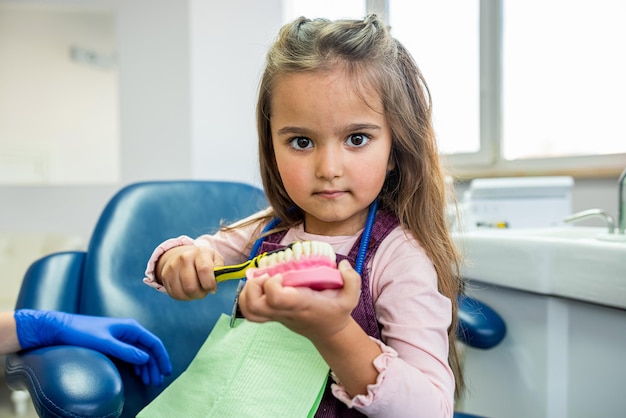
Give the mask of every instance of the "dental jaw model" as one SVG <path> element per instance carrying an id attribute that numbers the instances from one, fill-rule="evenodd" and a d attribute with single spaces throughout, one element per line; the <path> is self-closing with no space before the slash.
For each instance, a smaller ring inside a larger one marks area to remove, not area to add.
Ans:
<path id="1" fill-rule="evenodd" d="M 272 275 L 281 274 L 283 278 L 283 286 L 302 287 L 308 287 L 315 290 L 334 289 L 343 287 L 343 279 L 337 267 L 335 254 L 330 244 L 316 241 L 304 241 L 294 243 L 284 249 L 267 253 L 258 259 L 258 267 L 248 269 L 245 274 L 248 280 L 267 274 Z"/>
<path id="2" fill-rule="evenodd" d="M 343 279 L 337 267 L 335 254 L 330 244 L 317 241 L 298 241 L 282 249 L 263 253 L 243 263 L 237 265 L 219 266 L 214 269 L 215 278 L 218 283 L 228 280 L 239 279 L 253 279 L 266 274 L 270 275 L 283 274 L 283 286 L 302 287 L 309 287 L 315 290 L 343 288 Z"/>

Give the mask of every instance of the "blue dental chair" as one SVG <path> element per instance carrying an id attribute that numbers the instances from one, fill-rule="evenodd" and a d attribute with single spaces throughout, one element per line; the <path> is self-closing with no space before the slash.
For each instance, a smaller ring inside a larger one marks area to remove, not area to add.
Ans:
<path id="1" fill-rule="evenodd" d="M 99 316 L 131 317 L 161 338 L 171 356 L 173 371 L 160 388 L 143 385 L 133 372 L 132 366 L 89 349 L 71 346 L 58 346 L 33 349 L 6 356 L 5 376 L 10 389 L 29 391 L 37 414 L 41 417 L 133 417 L 186 369 L 221 314 L 230 314 L 237 282 L 220 284 L 220 291 L 202 300 L 187 302 L 176 301 L 142 284 L 145 264 L 153 249 L 165 239 L 184 234 L 194 237 L 215 230 L 221 225 L 244 217 L 265 207 L 267 203 L 262 190 L 242 183 L 212 181 L 183 180 L 143 182 L 126 186 L 113 197 L 104 209 L 96 225 L 87 250 L 55 253 L 35 261 L 26 272 L 15 309 L 26 308 L 53 310 Z M 460 337 L 467 343 L 480 348 L 489 348 L 499 343 L 505 332 L 504 324 L 498 315 L 476 300 L 463 297 L 460 301 Z M 457 417 L 472 417 L 459 413 Z"/>

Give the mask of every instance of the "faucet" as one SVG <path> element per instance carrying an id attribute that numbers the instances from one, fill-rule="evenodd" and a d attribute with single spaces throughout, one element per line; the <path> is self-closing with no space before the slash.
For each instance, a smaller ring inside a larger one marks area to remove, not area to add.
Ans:
<path id="1" fill-rule="evenodd" d="M 618 207 L 617 222 L 605 211 L 601 209 L 591 209 L 578 212 L 568 216 L 562 220 L 566 223 L 574 223 L 578 221 L 592 217 L 599 217 L 603 219 L 607 225 L 609 234 L 614 234 L 616 229 L 618 234 L 625 235 L 626 226 L 626 222 L 625 193 L 624 189 L 626 181 L 626 169 L 623 170 L 618 179 Z"/>
<path id="2" fill-rule="evenodd" d="M 626 177 L 626 168 L 618 178 L 618 206 L 617 223 L 618 233 L 624 235 L 626 227 L 626 215 L 624 205 L 624 188 Z"/>
<path id="3" fill-rule="evenodd" d="M 579 212 L 575 213 L 564 218 L 563 221 L 566 223 L 574 223 L 581 220 L 593 217 L 597 217 L 602 218 L 605 222 L 608 228 L 608 233 L 612 235 L 615 231 L 615 222 L 612 216 L 605 211 L 601 209 L 589 209 Z"/>

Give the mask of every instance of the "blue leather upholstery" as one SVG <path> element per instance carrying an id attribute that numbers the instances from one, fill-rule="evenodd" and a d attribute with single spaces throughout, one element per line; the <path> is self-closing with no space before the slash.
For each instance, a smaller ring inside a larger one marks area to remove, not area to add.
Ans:
<path id="1" fill-rule="evenodd" d="M 459 306 L 459 326 L 457 334 L 460 340 L 471 347 L 483 349 L 489 349 L 495 347 L 502 341 L 506 334 L 506 325 L 504 321 L 497 312 L 485 303 L 466 295 L 461 295 L 458 300 Z"/>
<path id="2" fill-rule="evenodd" d="M 55 309 L 67 312 L 116 317 L 133 317 L 162 339 L 172 359 L 173 374 L 165 380 L 164 387 L 185 369 L 207 336 L 219 315 L 231 312 L 236 283 L 221 283 L 219 292 L 202 300 L 190 302 L 177 301 L 146 286 L 142 281 L 146 262 L 154 248 L 165 239 L 185 234 L 193 237 L 216 230 L 222 222 L 234 221 L 257 211 L 267 205 L 263 192 L 255 187 L 239 183 L 198 181 L 141 182 L 125 187 L 114 196 L 101 214 L 91 238 L 87 252 L 68 252 L 49 255 L 35 262 L 26 274 L 15 308 Z M 82 416 L 114 417 L 119 416 L 132 417 L 163 389 L 144 386 L 127 364 L 110 359 L 97 352 L 76 347 L 49 347 L 22 352 L 7 357 L 6 380 L 13 389 L 29 389 L 38 414 L 43 417 Z"/>
<path id="3" fill-rule="evenodd" d="M 23 352 L 18 359 L 7 360 L 7 380 L 11 387 L 29 389 L 37 414 L 42 417 L 92 417 L 119 416 L 124 406 L 124 393 L 120 373 L 111 360 L 99 352 L 80 347 L 52 346 Z"/>
<path id="4" fill-rule="evenodd" d="M 183 180 L 135 183 L 122 189 L 107 204 L 96 225 L 86 252 L 76 251 L 51 254 L 35 262 L 26 273 L 15 309 L 26 308 L 56 310 L 73 313 L 117 317 L 132 317 L 161 338 L 171 356 L 173 372 L 161 388 L 143 385 L 129 365 L 107 357 L 98 352 L 80 347 L 63 346 L 34 349 L 7 356 L 5 375 L 11 389 L 28 389 L 40 417 L 133 417 L 186 368 L 222 313 L 230 314 L 237 282 L 220 284 L 220 291 L 201 300 L 190 302 L 177 301 L 146 286 L 142 281 L 146 262 L 154 248 L 166 239 L 184 234 L 192 237 L 215 231 L 221 224 L 236 220 L 259 210 L 268 204 L 261 189 L 243 183 Z M 488 348 L 500 342 L 504 335 L 504 324 L 497 314 L 477 301 L 468 298 L 461 300 L 460 337 L 473 346 Z"/>
<path id="5" fill-rule="evenodd" d="M 454 414 L 454 418 L 485 418 L 483 417 L 463 412 L 455 412 Z"/>

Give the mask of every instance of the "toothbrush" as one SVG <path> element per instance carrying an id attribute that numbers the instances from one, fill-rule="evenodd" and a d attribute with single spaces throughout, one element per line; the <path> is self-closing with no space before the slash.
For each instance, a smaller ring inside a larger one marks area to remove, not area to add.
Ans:
<path id="1" fill-rule="evenodd" d="M 274 275 L 280 273 L 283 277 L 283 285 L 295 287 L 309 287 L 316 290 L 343 288 L 343 279 L 336 266 L 336 256 L 330 244 L 316 241 L 299 241 L 293 243 L 286 248 L 261 254 L 243 263 L 237 265 L 217 267 L 213 270 L 217 282 L 234 279 L 253 279 L 264 274 Z"/>

